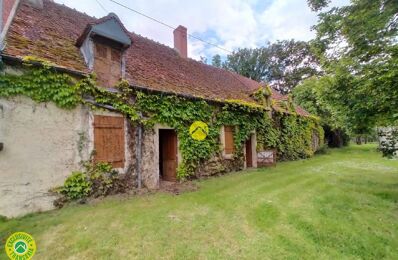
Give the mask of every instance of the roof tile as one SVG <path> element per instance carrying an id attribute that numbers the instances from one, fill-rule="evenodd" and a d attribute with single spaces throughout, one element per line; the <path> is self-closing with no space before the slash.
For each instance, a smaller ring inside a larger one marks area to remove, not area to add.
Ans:
<path id="1" fill-rule="evenodd" d="M 210 66 L 191 59 L 181 58 L 177 52 L 171 48 L 134 33 L 128 32 L 134 44 L 126 51 L 126 78 L 131 84 L 153 90 L 170 92 L 215 100 L 235 99 L 256 103 L 249 95 L 258 88 L 260 83 L 232 72 Z M 89 72 L 79 48 L 74 45 L 88 25 L 97 23 L 108 17 L 97 19 L 75 10 L 48 0 L 44 0 L 44 9 L 34 9 L 23 0 L 12 23 L 7 35 L 7 43 L 4 54 L 17 57 L 34 56 L 45 59 L 59 66 L 85 73 Z M 273 98 L 279 100 L 285 97 L 273 90 Z M 296 112 L 305 115 L 309 114 L 300 108 Z"/>

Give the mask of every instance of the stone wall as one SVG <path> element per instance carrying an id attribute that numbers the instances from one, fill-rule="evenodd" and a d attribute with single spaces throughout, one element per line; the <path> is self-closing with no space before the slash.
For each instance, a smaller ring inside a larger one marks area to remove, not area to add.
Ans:
<path id="1" fill-rule="evenodd" d="M 47 210 L 53 208 L 52 201 L 56 198 L 49 193 L 49 189 L 61 185 L 66 177 L 73 171 L 79 169 L 79 161 L 88 159 L 89 154 L 88 145 L 79 145 L 82 140 L 89 135 L 89 111 L 81 107 L 72 110 L 65 110 L 57 108 L 54 104 L 38 104 L 28 98 L 19 97 L 7 100 L 0 99 L 0 142 L 4 143 L 4 147 L 0 154 L 0 214 L 10 217 L 22 215 L 31 212 Z"/>
<path id="2" fill-rule="evenodd" d="M 89 160 L 93 147 L 93 129 L 92 125 L 94 114 L 121 116 L 114 113 L 103 111 L 91 111 L 82 105 L 70 110 L 61 109 L 50 103 L 36 103 L 29 98 L 19 97 L 10 99 L 0 99 L 0 143 L 4 143 L 3 149 L 0 153 L 0 215 L 11 217 L 23 215 L 27 213 L 48 210 L 53 208 L 53 201 L 56 197 L 48 190 L 63 184 L 64 180 L 74 171 L 81 169 L 80 161 Z M 131 154 L 128 148 L 128 143 L 131 139 L 126 130 L 126 163 L 124 169 L 119 169 L 123 174 L 132 166 Z"/>
<path id="3" fill-rule="evenodd" d="M 149 189 L 157 189 L 159 186 L 159 155 L 157 146 L 158 138 L 154 129 L 146 129 L 148 128 L 142 130 L 142 139 L 141 144 L 142 144 L 140 164 L 142 186 Z M 133 164 L 132 172 L 137 180 L 137 170 L 136 166 L 137 160 L 136 154 L 137 150 L 137 143 L 138 127 L 132 127 L 132 135 L 135 138 L 131 138 L 130 147 L 130 152 L 132 156 L 132 166 Z"/>
<path id="4" fill-rule="evenodd" d="M 244 169 L 244 162 L 243 158 L 230 158 L 226 159 L 222 154 L 218 154 L 220 155 L 215 156 L 209 160 L 201 164 L 198 168 L 195 173 L 195 177 L 199 178 L 220 175 L 225 174 L 229 172 L 239 171 Z"/>

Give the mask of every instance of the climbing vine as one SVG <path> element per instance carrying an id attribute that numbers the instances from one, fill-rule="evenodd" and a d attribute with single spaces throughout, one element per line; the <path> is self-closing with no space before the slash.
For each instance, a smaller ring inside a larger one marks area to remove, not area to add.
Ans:
<path id="1" fill-rule="evenodd" d="M 78 80 L 65 73 L 58 72 L 48 63 L 41 61 L 41 66 L 33 67 L 27 63 L 32 61 L 31 57 L 25 61 L 22 74 L 14 74 L 4 73 L 0 78 L 0 97 L 8 97 L 22 95 L 27 96 L 38 102 L 53 102 L 61 108 L 70 109 L 75 107 L 79 104 L 84 104 L 95 107 L 100 106 L 108 106 L 125 115 L 134 123 L 142 123 L 148 131 L 157 123 L 167 125 L 175 129 L 178 135 L 179 145 L 183 160 L 178 169 L 178 176 L 181 180 L 193 174 L 199 165 L 212 157 L 220 154 L 220 128 L 224 125 L 232 125 L 237 127 L 234 133 L 235 151 L 234 159 L 243 160 L 243 145 L 253 130 L 257 132 L 258 149 L 276 148 L 281 159 L 296 159 L 311 156 L 314 152 L 312 145 L 313 135 L 323 137 L 323 132 L 316 119 L 309 117 L 302 117 L 292 113 L 275 113 L 272 119 L 270 114 L 272 103 L 270 98 L 271 92 L 268 87 L 260 88 L 254 95 L 261 105 L 237 100 L 210 103 L 200 99 L 190 99 L 173 95 L 154 93 L 148 93 L 132 89 L 126 81 L 121 81 L 116 87 L 119 91 L 112 91 L 96 87 L 95 75 L 91 75 Z M 208 123 L 209 131 L 207 138 L 203 141 L 197 141 L 190 137 L 189 127 L 192 122 L 198 120 Z"/>

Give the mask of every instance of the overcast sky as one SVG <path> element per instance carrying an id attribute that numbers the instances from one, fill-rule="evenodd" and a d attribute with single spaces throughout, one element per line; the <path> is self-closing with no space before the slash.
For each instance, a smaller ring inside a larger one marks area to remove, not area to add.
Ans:
<path id="1" fill-rule="evenodd" d="M 316 13 L 312 12 L 307 5 L 307 0 L 170 0 L 116 0 L 116 1 L 175 27 L 181 24 L 187 27 L 189 33 L 229 50 L 235 50 L 239 48 L 263 46 L 265 42 L 287 39 L 308 40 L 314 37 L 314 32 L 309 28 L 317 22 Z M 173 37 L 172 30 L 164 26 L 117 5 L 109 0 L 54 0 L 95 17 L 101 17 L 110 12 L 115 12 L 129 30 L 169 46 L 173 47 Z M 192 58 L 198 59 L 202 56 L 210 57 L 217 53 L 225 57 L 228 53 L 199 41 L 189 38 L 188 55 Z M 350 0 L 331 0 L 334 6 L 347 4 Z M 102 4 L 104 10 L 98 3 Z"/>

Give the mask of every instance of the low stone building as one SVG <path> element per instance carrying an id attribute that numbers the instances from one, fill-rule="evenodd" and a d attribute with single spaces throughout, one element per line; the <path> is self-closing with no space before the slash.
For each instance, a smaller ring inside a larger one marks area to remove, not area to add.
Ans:
<path id="1" fill-rule="evenodd" d="M 280 157 L 288 159 L 302 158 L 313 154 L 322 143 L 322 133 L 316 119 L 300 108 L 290 103 L 286 97 L 261 85 L 257 82 L 228 71 L 200 63 L 187 57 L 187 28 L 180 26 L 174 30 L 174 49 L 168 47 L 128 31 L 114 13 L 99 20 L 49 0 L 4 0 L 2 8 L 2 50 L 1 54 L 3 69 L 0 81 L 0 215 L 11 217 L 33 212 L 51 209 L 54 197 L 49 190 L 62 184 L 72 171 L 80 169 L 82 161 L 88 161 L 93 155 L 96 162 L 109 162 L 122 174 L 130 173 L 136 181 L 134 185 L 155 189 L 159 187 L 160 180 L 176 181 L 179 172 L 191 171 L 189 175 L 199 177 L 223 173 L 257 166 L 259 152 L 271 148 L 277 149 Z M 105 96 L 119 97 L 124 101 L 111 104 L 84 92 L 75 91 L 73 84 L 81 86 L 91 73 L 96 73 L 98 93 Z M 189 139 L 189 125 L 195 120 L 206 121 L 209 125 L 208 140 L 204 143 Z M 283 130 L 288 121 L 302 127 L 296 132 Z M 122 82 L 127 83 L 130 93 L 127 97 L 116 86 Z M 265 129 L 265 124 L 268 120 L 270 128 L 279 129 L 278 136 L 270 141 L 272 129 Z M 70 81 L 71 89 L 60 89 L 61 82 Z M 82 103 L 70 105 L 74 101 L 69 99 L 82 95 Z M 162 109 L 162 105 L 167 110 L 175 109 L 172 116 Z M 290 141 L 301 144 L 302 149 L 298 150 Z M 225 111 L 238 111 L 235 118 Z M 198 151 L 191 151 L 188 147 L 197 147 Z M 34 74 L 37 67 L 42 74 Z M 41 80 L 43 74 L 48 78 Z"/>

